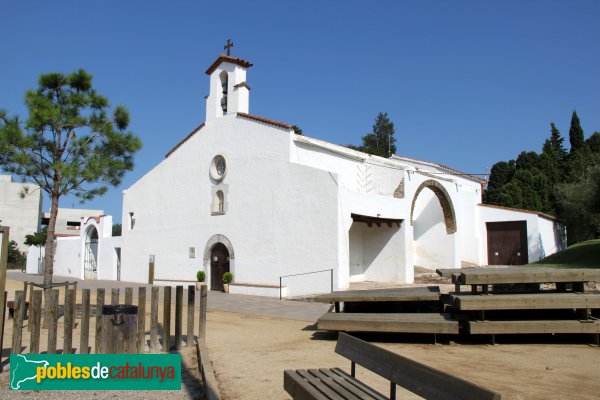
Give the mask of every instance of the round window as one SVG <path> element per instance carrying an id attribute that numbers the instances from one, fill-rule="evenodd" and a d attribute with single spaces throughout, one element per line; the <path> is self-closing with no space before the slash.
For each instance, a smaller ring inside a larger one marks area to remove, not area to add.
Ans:
<path id="1" fill-rule="evenodd" d="M 216 155 L 213 159 L 211 163 L 210 170 L 210 174 L 213 179 L 217 181 L 221 181 L 225 177 L 227 170 L 226 162 L 225 158 L 221 155 Z"/>

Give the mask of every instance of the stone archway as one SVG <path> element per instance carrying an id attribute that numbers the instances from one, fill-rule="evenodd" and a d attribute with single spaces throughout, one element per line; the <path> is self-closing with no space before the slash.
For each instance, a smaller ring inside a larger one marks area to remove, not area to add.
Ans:
<path id="1" fill-rule="evenodd" d="M 222 290 L 222 276 L 214 276 L 214 271 L 218 270 L 220 275 L 226 271 L 234 271 L 234 260 L 235 256 L 233 247 L 231 241 L 225 236 L 221 234 L 215 234 L 207 242 L 204 250 L 203 261 L 204 270 L 207 274 L 207 282 L 211 283 L 210 290 Z M 218 268 L 214 268 L 212 257 L 218 257 Z M 221 271 L 220 267 L 225 268 Z"/>
<path id="2" fill-rule="evenodd" d="M 210 261 L 211 252 L 214 246 L 218 243 L 222 243 L 226 247 L 229 254 L 230 260 L 234 259 L 234 250 L 232 244 L 228 238 L 225 235 L 219 234 L 214 235 L 208 240 L 204 250 L 204 254 L 203 257 L 205 264 Z"/>
<path id="3" fill-rule="evenodd" d="M 428 188 L 435 194 L 442 208 L 447 234 L 451 234 L 456 233 L 457 229 L 456 217 L 453 205 L 449 195 L 445 188 L 438 182 L 430 179 L 423 182 L 416 191 L 411 204 L 411 225 L 413 225 L 415 204 L 419 195 L 423 189 Z"/>
<path id="4" fill-rule="evenodd" d="M 211 278 L 210 283 L 210 290 L 223 291 L 224 287 L 223 280 L 223 276 L 226 272 L 230 272 L 230 262 L 229 253 L 226 246 L 220 242 L 213 246 L 211 253 L 210 270 L 210 274 Z"/>
<path id="5" fill-rule="evenodd" d="M 87 229 L 85 236 L 84 259 L 84 279 L 89 280 L 93 280 L 97 279 L 98 255 L 98 232 L 95 226 L 93 225 Z"/>

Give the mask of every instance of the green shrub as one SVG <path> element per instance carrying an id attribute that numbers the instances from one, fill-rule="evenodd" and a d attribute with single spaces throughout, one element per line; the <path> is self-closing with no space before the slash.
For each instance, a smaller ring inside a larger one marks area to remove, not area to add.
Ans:
<path id="1" fill-rule="evenodd" d="M 225 272 L 223 276 L 223 283 L 228 284 L 232 282 L 233 278 L 233 274 L 230 272 Z"/>
<path id="2" fill-rule="evenodd" d="M 197 274 L 197 281 L 200 282 L 204 282 L 206 277 L 206 275 L 204 271 L 198 271 Z"/>

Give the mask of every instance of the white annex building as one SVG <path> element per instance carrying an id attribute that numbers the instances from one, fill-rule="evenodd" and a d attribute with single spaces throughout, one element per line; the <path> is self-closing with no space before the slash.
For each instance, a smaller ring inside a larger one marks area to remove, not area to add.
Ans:
<path id="1" fill-rule="evenodd" d="M 210 78 L 210 90 L 206 100 L 206 121 L 190 133 L 157 165 L 123 193 L 123 232 L 118 241 L 106 235 L 106 219 L 87 221 L 82 227 L 78 245 L 79 258 L 73 261 L 72 276 L 94 277 L 85 271 L 95 267 L 96 277 L 139 282 L 171 283 L 193 281 L 198 270 L 205 270 L 209 289 L 221 290 L 223 272 L 230 271 L 234 277 L 230 292 L 275 296 L 279 295 L 280 276 L 286 297 L 348 288 L 354 281 L 413 282 L 415 266 L 426 268 L 459 268 L 463 265 L 520 264 L 536 261 L 563 248 L 565 244 L 564 230 L 551 216 L 529 211 L 482 205 L 482 180 L 438 164 L 394 155 L 388 159 L 370 155 L 319 140 L 295 134 L 290 125 L 249 114 L 248 61 L 228 55 L 220 55 L 206 71 Z M 90 248 L 103 258 L 93 267 L 85 260 Z M 154 260 L 153 278 L 148 266 L 151 255 Z"/>

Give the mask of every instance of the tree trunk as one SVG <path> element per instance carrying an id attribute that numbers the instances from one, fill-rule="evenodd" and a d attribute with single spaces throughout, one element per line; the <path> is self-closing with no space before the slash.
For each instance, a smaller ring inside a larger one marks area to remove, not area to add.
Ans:
<path id="1" fill-rule="evenodd" d="M 45 247 L 44 270 L 44 284 L 48 284 L 52 283 L 53 273 L 53 265 L 56 246 L 55 241 L 55 231 L 58 208 L 58 204 L 59 196 L 54 194 L 51 196 L 51 203 L 50 216 L 47 231 L 47 235 Z M 44 288 L 44 303 L 46 308 L 50 302 L 51 288 Z M 48 322 L 49 313 L 45 312 L 44 315 L 43 328 L 49 327 Z"/>

